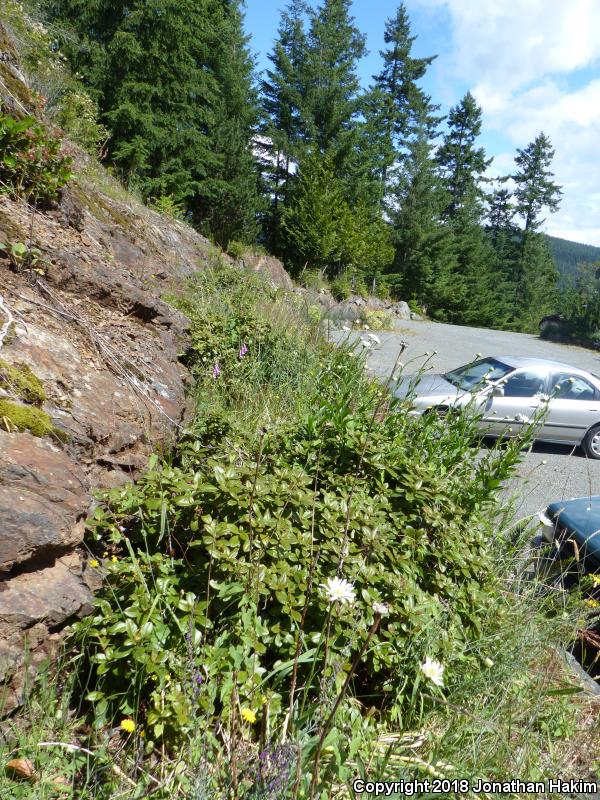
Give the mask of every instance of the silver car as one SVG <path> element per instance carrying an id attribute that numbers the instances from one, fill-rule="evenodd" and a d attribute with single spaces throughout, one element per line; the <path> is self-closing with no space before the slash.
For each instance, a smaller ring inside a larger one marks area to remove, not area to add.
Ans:
<path id="1" fill-rule="evenodd" d="M 396 397 L 409 399 L 414 413 L 421 414 L 431 410 L 444 414 L 449 408 L 469 406 L 478 414 L 478 425 L 484 434 L 495 437 L 514 436 L 522 426 L 541 420 L 536 435 L 538 441 L 581 446 L 589 458 L 600 459 L 600 377 L 562 363 L 542 359 L 507 356 L 489 356 L 443 374 L 406 377 L 399 381 L 395 393 Z"/>

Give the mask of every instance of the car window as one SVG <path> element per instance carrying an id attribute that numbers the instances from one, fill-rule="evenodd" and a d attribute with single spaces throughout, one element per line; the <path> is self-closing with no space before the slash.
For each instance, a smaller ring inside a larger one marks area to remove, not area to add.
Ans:
<path id="1" fill-rule="evenodd" d="M 504 388 L 504 397 L 532 397 L 545 391 L 545 376 L 533 370 L 521 370 L 516 372 L 500 383 Z"/>
<path id="2" fill-rule="evenodd" d="M 514 368 L 495 359 L 491 358 L 487 358 L 472 363 L 463 367 L 460 367 L 445 374 L 444 376 L 448 381 L 462 390 L 467 391 L 481 384 L 486 380 L 495 381 L 507 375 L 512 372 Z"/>
<path id="3" fill-rule="evenodd" d="M 598 398 L 598 393 L 594 386 L 581 376 L 563 372 L 553 374 L 551 380 L 550 391 L 552 397 L 557 399 L 578 400 L 590 401 Z"/>

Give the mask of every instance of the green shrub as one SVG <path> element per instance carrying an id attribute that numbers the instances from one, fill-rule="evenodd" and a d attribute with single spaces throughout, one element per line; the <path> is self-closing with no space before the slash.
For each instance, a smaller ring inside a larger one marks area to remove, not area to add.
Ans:
<path id="1" fill-rule="evenodd" d="M 98 122 L 99 111 L 97 103 L 83 91 L 73 90 L 66 93 L 62 98 L 54 118 L 56 122 L 68 136 L 70 140 L 78 144 L 89 153 L 95 156 L 99 156 L 110 135 L 108 129 Z"/>
<path id="2" fill-rule="evenodd" d="M 382 310 L 376 310 L 374 311 L 364 311 L 361 315 L 361 321 L 363 325 L 367 325 L 372 330 L 394 330 L 395 318 L 392 313 Z"/>
<path id="3" fill-rule="evenodd" d="M 235 240 L 229 242 L 227 248 L 227 252 L 234 260 L 239 261 L 243 259 L 246 253 L 247 248 L 245 244 Z"/>
<path id="4" fill-rule="evenodd" d="M 310 269 L 303 272 L 300 277 L 300 281 L 305 288 L 315 291 L 325 290 L 329 289 L 329 284 L 323 273 L 319 270 Z"/>
<path id="5" fill-rule="evenodd" d="M 347 276 L 343 275 L 333 280 L 330 285 L 330 290 L 335 300 L 339 302 L 348 299 L 353 294 L 352 287 L 350 280 Z"/>
<path id="6" fill-rule="evenodd" d="M 72 176 L 71 169 L 72 159 L 60 154 L 60 140 L 51 134 L 46 127 L 31 117 L 20 119 L 0 113 L 0 181 L 4 189 L 16 195 L 25 197 L 33 203 L 46 203 L 56 199 L 61 188 L 65 186 Z"/>
<path id="7" fill-rule="evenodd" d="M 416 421 L 400 412 L 383 414 L 378 388 L 365 380 L 361 366 L 344 349 L 328 353 L 307 414 L 289 429 L 263 435 L 255 450 L 243 443 L 190 441 L 180 467 L 155 463 L 136 485 L 110 492 L 105 510 L 97 510 L 93 528 L 99 547 L 118 547 L 125 558 L 107 564 L 107 589 L 95 616 L 78 625 L 92 666 L 96 714 L 109 720 L 134 708 L 146 708 L 141 723 L 149 727 L 149 738 L 163 736 L 172 743 L 197 724 L 196 709 L 205 719 L 227 719 L 235 699 L 258 715 L 266 714 L 271 731 L 280 724 L 290 703 L 290 682 L 297 647 L 299 657 L 294 726 L 306 725 L 326 682 L 328 699 L 349 667 L 348 658 L 365 639 L 373 620 L 373 603 L 384 603 L 390 608 L 354 676 L 353 696 L 368 697 L 378 721 L 392 724 L 428 704 L 432 687 L 425 685 L 420 666 L 428 655 L 441 661 L 451 674 L 499 600 L 500 588 L 495 578 L 484 521 L 497 490 L 518 457 L 518 444 L 490 454 L 476 465 L 469 456 L 475 434 L 471 423 L 458 418 L 451 429 L 434 417 Z M 352 606 L 329 605 L 320 585 L 337 574 L 352 583 L 357 598 Z M 190 676 L 199 673 L 203 682 L 195 707 L 185 701 Z"/>
<path id="8" fill-rule="evenodd" d="M 163 194 L 150 199 L 149 206 L 156 211 L 179 221 L 185 221 L 186 215 L 185 206 L 183 202 L 178 202 L 172 194 Z"/>

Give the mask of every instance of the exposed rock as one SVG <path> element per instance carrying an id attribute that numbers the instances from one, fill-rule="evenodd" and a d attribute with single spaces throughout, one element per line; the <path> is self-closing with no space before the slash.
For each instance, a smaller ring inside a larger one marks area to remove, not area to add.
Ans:
<path id="1" fill-rule="evenodd" d="M 257 255 L 253 256 L 245 256 L 243 260 L 244 266 L 251 271 L 260 273 L 274 285 L 289 291 L 294 288 L 294 283 L 284 268 L 282 262 L 273 256 Z"/>
<path id="2" fill-rule="evenodd" d="M 7 402 L 28 403 L 50 421 L 39 437 L 18 431 L 8 418 L 0 418 L 0 695 L 4 684 L 6 696 L 0 707 L 9 712 L 22 701 L 25 651 L 31 672 L 56 649 L 64 625 L 88 610 L 97 576 L 82 570 L 81 544 L 86 515 L 91 507 L 93 489 L 119 486 L 134 479 L 155 447 L 171 443 L 189 413 L 185 389 L 190 377 L 178 359 L 187 346 L 188 320 L 160 297 L 215 259 L 215 250 L 208 240 L 183 223 L 161 215 L 137 202 L 87 154 L 70 145 L 76 174 L 51 209 L 39 209 L 4 194 L 0 195 L 0 241 L 20 242 L 41 252 L 33 270 L 20 270 L 0 251 L 0 295 L 15 321 L 0 347 L 3 365 L 26 365 L 44 386 L 34 401 L 18 395 L 5 379 L 0 387 L 0 397 Z M 40 113 L 19 66 L 17 54 L 0 22 L 0 103 L 13 114 Z M 264 275 L 274 284 L 291 290 L 293 283 L 277 259 L 259 256 L 249 259 L 246 267 Z M 0 309 L 0 330 L 8 320 Z"/>

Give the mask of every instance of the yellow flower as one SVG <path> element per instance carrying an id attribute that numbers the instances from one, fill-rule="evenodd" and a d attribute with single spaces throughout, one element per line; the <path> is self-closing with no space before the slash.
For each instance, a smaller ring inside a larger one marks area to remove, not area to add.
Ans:
<path id="1" fill-rule="evenodd" d="M 123 730 L 129 733 L 133 733 L 135 729 L 135 724 L 132 719 L 126 718 L 121 721 L 120 726 Z"/>
<path id="2" fill-rule="evenodd" d="M 241 712 L 241 714 L 243 719 L 250 724 L 254 724 L 256 721 L 256 715 L 254 711 L 245 707 Z"/>
<path id="3" fill-rule="evenodd" d="M 111 561 L 114 563 L 116 563 L 118 560 L 117 556 L 113 555 L 111 558 Z"/>
<path id="4" fill-rule="evenodd" d="M 591 608 L 596 608 L 600 607 L 600 602 L 597 600 L 589 598 L 585 600 L 585 603 Z"/>
<path id="5" fill-rule="evenodd" d="M 600 586 L 600 575 L 592 575 L 591 577 L 592 583 L 596 586 Z"/>
<path id="6" fill-rule="evenodd" d="M 89 566 L 95 568 L 99 567 L 100 565 L 98 560 L 94 559 L 93 559 L 89 561 Z"/>

